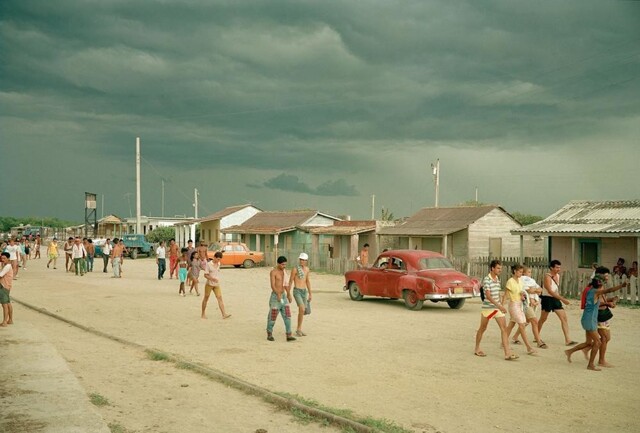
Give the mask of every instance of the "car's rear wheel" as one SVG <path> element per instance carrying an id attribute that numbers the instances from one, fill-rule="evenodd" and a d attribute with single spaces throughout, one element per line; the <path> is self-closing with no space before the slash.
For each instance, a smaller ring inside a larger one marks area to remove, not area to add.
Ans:
<path id="1" fill-rule="evenodd" d="M 349 295 L 351 299 L 355 301 L 359 301 L 363 299 L 363 296 L 360 291 L 359 287 L 356 282 L 351 282 L 349 285 Z"/>
<path id="2" fill-rule="evenodd" d="M 447 303 L 451 309 L 461 309 L 465 302 L 465 299 L 456 299 L 454 300 L 448 300 Z"/>
<path id="3" fill-rule="evenodd" d="M 424 301 L 419 299 L 416 293 L 412 290 L 403 290 L 403 297 L 405 304 L 406 308 L 413 310 L 421 310 L 423 306 Z"/>
<path id="4" fill-rule="evenodd" d="M 137 249 L 132 249 L 130 253 L 130 257 L 135 260 L 137 257 L 138 253 Z"/>
<path id="5" fill-rule="evenodd" d="M 252 260 L 248 259 L 245 259 L 243 263 L 244 268 L 252 268 L 254 266 L 254 262 Z"/>

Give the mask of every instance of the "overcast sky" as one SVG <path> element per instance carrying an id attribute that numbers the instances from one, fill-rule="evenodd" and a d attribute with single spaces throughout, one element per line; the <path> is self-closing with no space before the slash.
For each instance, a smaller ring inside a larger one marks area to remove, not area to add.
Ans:
<path id="1" fill-rule="evenodd" d="M 440 206 L 448 206 L 474 199 L 477 186 L 480 202 L 501 204 L 506 210 L 546 216 L 573 199 L 640 199 L 640 2 L 588 0 L 539 1 L 489 0 L 448 1 L 230 1 L 1 0 L 0 13 L 0 216 L 52 216 L 79 221 L 84 220 L 84 191 L 98 193 L 98 217 L 112 213 L 122 217 L 135 216 L 135 137 L 142 138 L 142 214 L 157 216 L 162 213 L 162 182 L 165 178 L 165 215 L 193 214 L 194 187 L 200 191 L 198 215 L 209 214 L 231 205 L 251 203 L 265 210 L 312 208 L 331 214 L 370 218 L 373 193 L 377 218 L 383 205 L 398 218 L 434 204 L 435 194 L 430 164 L 441 159 Z"/>

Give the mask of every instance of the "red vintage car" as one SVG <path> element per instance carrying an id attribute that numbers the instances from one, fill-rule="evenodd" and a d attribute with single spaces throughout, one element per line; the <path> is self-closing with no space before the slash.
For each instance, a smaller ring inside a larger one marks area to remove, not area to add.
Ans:
<path id="1" fill-rule="evenodd" d="M 479 296 L 480 285 L 478 281 L 454 269 L 450 261 L 439 253 L 423 250 L 389 250 L 381 254 L 370 268 L 360 269 L 346 272 L 344 290 L 348 291 L 351 299 L 355 301 L 363 300 L 363 296 L 375 296 L 396 299 L 402 298 L 407 308 L 411 310 L 421 310 L 424 300 L 429 300 L 433 302 L 446 301 L 450 308 L 459 309 L 464 305 L 465 299 Z"/>

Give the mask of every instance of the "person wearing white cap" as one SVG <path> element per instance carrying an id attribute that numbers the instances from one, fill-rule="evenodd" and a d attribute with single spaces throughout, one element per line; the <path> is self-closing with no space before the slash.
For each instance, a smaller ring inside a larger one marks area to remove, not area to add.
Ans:
<path id="1" fill-rule="evenodd" d="M 302 330 L 302 325 L 305 313 L 307 307 L 307 303 L 311 301 L 312 295 L 309 276 L 310 272 L 308 266 L 308 255 L 304 252 L 299 255 L 299 264 L 291 273 L 289 285 L 293 287 L 293 295 L 298 307 L 298 316 L 296 336 L 302 337 L 307 335 Z"/>

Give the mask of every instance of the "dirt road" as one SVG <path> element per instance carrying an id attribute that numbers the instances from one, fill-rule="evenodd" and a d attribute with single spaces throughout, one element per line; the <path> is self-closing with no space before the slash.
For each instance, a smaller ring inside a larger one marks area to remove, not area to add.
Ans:
<path id="1" fill-rule="evenodd" d="M 311 274 L 314 290 L 313 311 L 304 324 L 308 336 L 291 343 L 285 342 L 282 321 L 277 322 L 274 343 L 264 338 L 269 292 L 268 269 L 223 269 L 223 295 L 231 318 L 222 321 L 214 300 L 210 301 L 208 321 L 200 319 L 200 296 L 179 297 L 177 280 L 156 280 L 153 259 L 126 260 L 123 279 L 113 279 L 99 271 L 78 278 L 60 270 L 45 269 L 45 261 L 32 261 L 17 283 L 12 296 L 95 329 L 202 363 L 273 391 L 296 394 L 335 408 L 352 410 L 358 414 L 393 420 L 407 429 L 422 432 L 483 432 L 514 431 L 537 432 L 632 431 L 637 429 L 638 381 L 635 371 L 640 363 L 640 340 L 637 336 L 640 310 L 616 308 L 609 359 L 617 367 L 600 372 L 586 371 L 586 364 L 579 355 L 571 365 L 566 361 L 559 322 L 553 316 L 546 324 L 542 335 L 550 348 L 528 357 L 520 346 L 513 349 L 522 356 L 516 362 L 503 361 L 497 326 L 490 326 L 482 346 L 488 357 L 473 357 L 473 340 L 479 320 L 479 300 L 470 301 L 460 310 L 451 310 L 445 305 L 428 303 L 420 312 L 407 311 L 400 301 L 369 299 L 353 303 L 342 290 L 343 280 L 340 276 Z M 67 325 L 55 324 L 50 319 L 16 306 L 16 321 L 27 320 L 46 331 L 89 389 L 95 381 L 109 386 L 101 390 L 116 405 L 105 409 L 104 415 L 135 431 L 196 431 L 208 422 L 204 415 L 217 409 L 218 386 L 161 363 L 150 361 L 131 349 L 97 337 L 85 335 Z M 580 310 L 575 305 L 567 308 L 574 340 L 584 339 L 579 322 Z M 165 398 L 171 408 L 144 415 L 160 400 Z M 242 409 L 229 414 L 229 419 L 241 420 L 255 415 Z M 290 430 L 273 426 L 284 422 L 275 419 L 278 414 L 267 431 L 304 431 L 294 424 Z M 257 405 L 253 397 L 238 395 L 238 407 L 244 401 Z M 268 420 L 271 413 L 267 407 L 256 415 Z M 190 429 L 183 429 L 185 420 L 191 420 Z"/>

